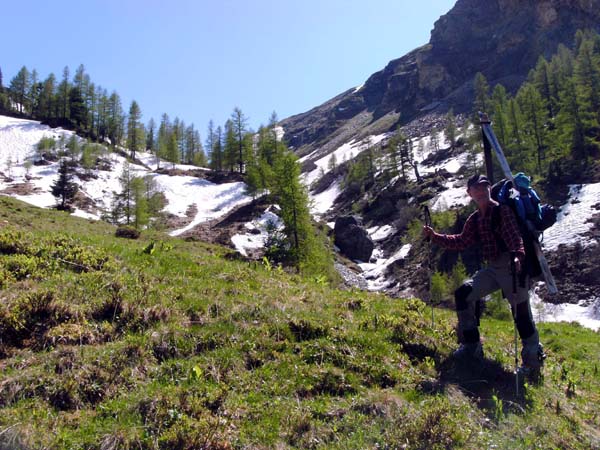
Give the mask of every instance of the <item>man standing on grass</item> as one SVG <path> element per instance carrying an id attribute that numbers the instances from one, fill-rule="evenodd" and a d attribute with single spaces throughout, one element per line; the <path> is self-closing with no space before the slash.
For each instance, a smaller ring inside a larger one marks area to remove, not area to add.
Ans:
<path id="1" fill-rule="evenodd" d="M 501 205 L 491 198 L 491 184 L 485 175 L 475 175 L 468 179 L 467 191 L 472 200 L 477 204 L 478 209 L 469 216 L 460 234 L 450 235 L 436 233 L 430 226 L 424 226 L 423 235 L 446 249 L 460 251 L 475 244 L 480 245 L 485 266 L 475 274 L 472 280 L 468 280 L 456 290 L 455 297 L 458 322 L 458 338 L 460 346 L 454 353 L 455 359 L 467 362 L 483 362 L 483 351 L 478 327 L 479 321 L 476 311 L 477 302 L 482 298 L 501 288 L 505 298 L 509 300 L 522 343 L 522 365 L 519 371 L 522 375 L 534 379 L 538 379 L 543 362 L 543 351 L 531 311 L 529 296 L 530 279 L 526 276 L 516 277 L 521 272 L 525 254 L 524 245 L 514 213 L 507 205 Z M 515 277 L 520 278 L 519 283 L 515 283 Z"/>

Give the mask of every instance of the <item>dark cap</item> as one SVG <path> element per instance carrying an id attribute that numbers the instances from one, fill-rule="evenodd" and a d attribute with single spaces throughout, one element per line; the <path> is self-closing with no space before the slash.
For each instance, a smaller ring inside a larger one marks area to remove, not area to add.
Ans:
<path id="1" fill-rule="evenodd" d="M 478 174 L 473 176 L 468 179 L 467 185 L 467 189 L 469 189 L 473 186 L 477 184 L 481 184 L 484 183 L 490 185 L 491 185 L 490 181 L 489 180 L 485 175 Z"/>

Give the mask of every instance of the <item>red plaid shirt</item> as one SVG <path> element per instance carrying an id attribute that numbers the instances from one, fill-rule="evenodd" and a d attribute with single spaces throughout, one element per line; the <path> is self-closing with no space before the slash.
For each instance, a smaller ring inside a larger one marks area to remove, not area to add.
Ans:
<path id="1" fill-rule="evenodd" d="M 478 210 L 471 214 L 468 218 L 461 233 L 456 235 L 448 235 L 435 233 L 432 237 L 433 242 L 447 249 L 461 251 L 477 243 L 481 244 L 482 255 L 484 260 L 491 261 L 497 258 L 501 252 L 497 242 L 497 235 L 501 237 L 510 252 L 515 252 L 522 263 L 526 254 L 516 219 L 512 210 L 507 205 L 500 205 L 500 225 L 495 235 L 492 229 L 492 211 L 496 206 L 487 208 L 485 216 L 481 217 L 480 211 Z"/>

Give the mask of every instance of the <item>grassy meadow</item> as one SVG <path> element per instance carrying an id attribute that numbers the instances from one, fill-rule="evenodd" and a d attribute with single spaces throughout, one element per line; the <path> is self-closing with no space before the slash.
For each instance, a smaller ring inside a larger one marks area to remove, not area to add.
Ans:
<path id="1" fill-rule="evenodd" d="M 137 241 L 115 237 L 115 227 L 25 205 L 14 198 L 0 197 L 0 449 L 390 449 L 501 448 L 579 449 L 600 448 L 600 334 L 574 324 L 539 324 L 540 334 L 548 354 L 542 383 L 522 386 L 517 397 L 513 372 L 513 326 L 502 310 L 490 312 L 481 322 L 487 360 L 482 368 L 460 369 L 448 358 L 454 347 L 454 311 L 436 310 L 433 325 L 429 307 L 417 299 L 393 299 L 385 295 L 338 289 L 324 284 L 321 278 L 306 279 L 265 264 L 240 260 L 232 250 L 199 242 L 185 241 L 148 230 Z"/>

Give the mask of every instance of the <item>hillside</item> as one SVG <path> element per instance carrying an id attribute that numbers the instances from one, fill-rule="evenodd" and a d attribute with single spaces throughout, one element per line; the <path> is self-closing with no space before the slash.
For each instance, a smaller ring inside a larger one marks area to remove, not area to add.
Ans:
<path id="1" fill-rule="evenodd" d="M 448 357 L 454 346 L 452 313 L 436 309 L 433 327 L 427 306 L 417 300 L 397 301 L 383 295 L 332 289 L 318 282 L 292 276 L 261 264 L 236 261 L 230 249 L 148 233 L 139 241 L 115 239 L 113 226 L 31 206 L 7 197 L 0 197 L 1 326 L 0 393 L 0 448 L 163 448 L 167 449 L 288 448 L 598 448 L 600 441 L 598 356 L 600 352 L 599 334 L 572 324 L 540 324 L 540 334 L 549 354 L 543 385 L 522 387 L 522 396 L 516 397 L 512 372 L 512 326 L 505 310 L 497 309 L 481 322 L 488 357 L 481 373 L 460 373 Z"/>
<path id="2" fill-rule="evenodd" d="M 348 283 L 357 287 L 403 297 L 412 296 L 427 299 L 428 274 L 425 268 L 423 243 L 404 229 L 419 211 L 409 206 L 410 197 L 428 201 L 435 213 L 443 214 L 446 209 L 469 211 L 469 200 L 464 188 L 464 175 L 472 163 L 470 155 L 462 149 L 453 150 L 440 132 L 438 151 L 430 145 L 434 135 L 414 139 L 415 159 L 424 184 L 409 187 L 397 177 L 391 180 L 380 171 L 376 187 L 357 200 L 355 189 L 346 185 L 347 169 L 368 154 L 366 147 L 390 139 L 386 134 L 341 147 L 334 152 L 341 164 L 333 170 L 328 166 L 329 156 L 316 160 L 315 168 L 303 175 L 306 183 L 313 185 L 313 213 L 332 227 L 336 217 L 362 209 L 368 234 L 376 247 L 369 261 L 344 262 L 350 269 L 337 265 Z M 154 155 L 138 151 L 136 161 L 128 162 L 131 173 L 151 180 L 165 201 L 162 218 L 152 226 L 181 237 L 216 243 L 234 248 L 245 257 L 261 259 L 269 222 L 278 223 L 277 210 L 263 198 L 253 201 L 245 194 L 246 186 L 239 174 L 210 171 L 193 166 L 161 162 L 159 170 Z M 600 202 L 600 183 L 571 186 L 571 193 L 560 200 L 561 211 L 557 224 L 545 233 L 544 244 L 561 286 L 560 298 L 544 296 L 544 290 L 537 287 L 533 299 L 547 320 L 575 320 L 596 330 L 600 325 L 597 308 L 600 295 L 600 280 L 594 260 L 594 249 L 599 237 L 598 206 Z M 39 164 L 30 163 L 39 160 L 35 147 L 42 137 L 66 135 L 65 140 L 75 139 L 72 132 L 51 128 L 38 122 L 0 116 L 0 179 L 0 192 L 41 207 L 54 207 L 56 200 L 49 191 L 56 179 L 59 163 L 57 159 Z M 115 194 L 123 189 L 119 180 L 127 161 L 125 153 L 102 147 L 93 169 L 85 169 L 80 163 L 75 170 L 75 180 L 79 187 L 73 215 L 91 219 L 109 218 Z M 455 256 L 442 255 L 439 267 L 452 266 Z M 467 253 L 462 256 L 469 270 L 474 270 L 475 259 Z"/>

